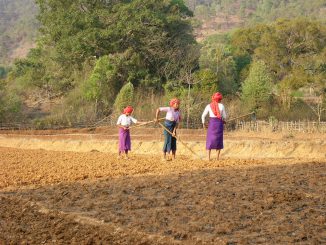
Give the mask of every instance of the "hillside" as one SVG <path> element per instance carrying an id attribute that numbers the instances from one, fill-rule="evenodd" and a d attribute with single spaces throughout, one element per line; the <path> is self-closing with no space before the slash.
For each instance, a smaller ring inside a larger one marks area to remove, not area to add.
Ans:
<path id="1" fill-rule="evenodd" d="M 213 34 L 224 33 L 234 28 L 249 26 L 256 23 L 261 23 L 272 22 L 279 18 L 290 18 L 304 17 L 310 19 L 316 19 L 326 21 L 326 1 L 322 0 L 313 0 L 309 1 L 301 0 L 290 0 L 286 1 L 282 0 L 231 0 L 227 1 L 219 0 L 186 0 L 187 5 L 194 13 L 197 20 L 196 25 L 197 25 L 196 32 L 197 40 L 200 41 Z"/>
<path id="2" fill-rule="evenodd" d="M 195 32 L 197 40 L 200 41 L 213 34 L 226 32 L 234 28 L 250 25 L 252 23 L 273 21 L 278 18 L 292 18 L 300 16 L 310 17 L 316 19 L 326 20 L 326 2 L 323 0 L 312 0 L 308 2 L 304 0 L 291 0 L 287 1 L 281 0 L 274 1 L 270 0 L 232 0 L 228 1 L 218 0 L 185 0 L 185 2 L 194 13 L 196 20 L 194 21 L 195 25 Z M 38 23 L 36 19 L 37 7 L 33 0 L 0 0 L 0 65 L 8 65 L 16 58 L 23 57 L 27 54 L 30 48 L 34 47 L 35 40 L 37 33 Z"/>
<path id="3" fill-rule="evenodd" d="M 34 48 L 35 38 L 37 34 L 37 29 L 38 25 L 36 20 L 37 8 L 33 0 L 1 0 L 0 3 L 0 64 L 7 65 L 13 61 L 13 59 L 20 57 L 24 57 L 32 46 Z"/>

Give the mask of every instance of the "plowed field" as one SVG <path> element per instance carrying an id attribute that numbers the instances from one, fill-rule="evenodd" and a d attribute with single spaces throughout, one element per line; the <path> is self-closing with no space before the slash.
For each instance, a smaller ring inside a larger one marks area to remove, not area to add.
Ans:
<path id="1" fill-rule="evenodd" d="M 117 159 L 116 154 L 94 150 L 87 152 L 59 151 L 0 147 L 0 244 L 230 244 L 326 244 L 326 160 L 306 158 L 273 158 L 251 159 L 223 158 L 218 161 L 207 161 L 193 159 L 186 155 L 179 155 L 176 160 L 162 163 L 160 154 L 132 154 L 129 160 Z"/>

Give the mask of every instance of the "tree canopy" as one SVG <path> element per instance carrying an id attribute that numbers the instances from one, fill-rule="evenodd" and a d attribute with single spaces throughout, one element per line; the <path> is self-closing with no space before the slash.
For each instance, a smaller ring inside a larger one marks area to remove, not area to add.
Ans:
<path id="1" fill-rule="evenodd" d="M 146 108 L 146 115 L 152 112 L 149 104 L 158 103 L 173 96 L 179 96 L 183 101 L 181 110 L 187 110 L 187 121 L 196 120 L 194 113 L 200 113 L 201 105 L 207 102 L 213 92 L 220 91 L 227 98 L 238 100 L 240 104 L 250 110 L 266 107 L 271 103 L 281 110 L 289 111 L 308 89 L 311 95 L 324 97 L 326 86 L 326 29 L 323 21 L 313 20 L 313 18 L 279 19 L 273 22 L 256 24 L 229 32 L 212 35 L 199 45 L 195 40 L 192 24 L 192 13 L 181 0 L 114 0 L 108 1 L 78 0 L 74 1 L 52 0 L 37 0 L 39 11 L 40 34 L 35 48 L 31 49 L 26 58 L 16 60 L 11 67 L 0 67 L 1 94 L 15 103 L 15 109 L 3 105 L 1 114 L 18 111 L 23 100 L 36 95 L 40 98 L 60 98 L 61 105 L 50 113 L 52 117 L 61 117 L 64 122 L 95 120 L 105 117 L 113 113 L 118 94 L 125 85 L 132 86 L 136 98 L 133 102 L 139 104 L 140 108 Z M 252 1 L 241 1 L 246 4 L 243 9 L 243 14 L 249 18 L 248 13 L 266 13 L 276 8 L 286 9 L 291 2 L 295 7 L 300 0 L 286 1 Z M 233 6 L 239 6 L 239 0 L 228 1 L 202 0 L 187 5 L 205 4 L 207 9 L 215 5 L 215 12 L 232 14 L 234 10 Z M 53 122 L 60 123 L 60 118 L 51 118 Z M 318 1 L 313 2 L 315 12 Z"/>

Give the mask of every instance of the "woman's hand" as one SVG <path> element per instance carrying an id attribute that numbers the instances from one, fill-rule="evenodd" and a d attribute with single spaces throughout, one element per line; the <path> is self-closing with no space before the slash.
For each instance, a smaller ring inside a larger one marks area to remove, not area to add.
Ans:
<path id="1" fill-rule="evenodd" d="M 159 108 L 156 110 L 154 121 L 156 123 L 160 122 L 159 121 L 158 119 L 159 117 L 160 112 Z"/>
<path id="2" fill-rule="evenodd" d="M 176 129 L 174 129 L 172 133 L 172 136 L 175 137 L 177 136 L 176 131 Z"/>

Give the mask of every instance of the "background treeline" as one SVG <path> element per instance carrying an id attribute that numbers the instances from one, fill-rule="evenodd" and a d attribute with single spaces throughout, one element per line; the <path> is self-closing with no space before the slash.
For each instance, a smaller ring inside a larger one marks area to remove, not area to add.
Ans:
<path id="1" fill-rule="evenodd" d="M 273 21 L 279 18 L 295 18 L 301 16 L 308 18 L 323 20 L 326 21 L 326 8 L 324 0 L 308 0 L 310 1 L 302 0 L 186 0 L 188 6 L 195 14 L 198 19 L 206 20 L 215 16 L 223 16 L 227 18 L 232 15 L 238 16 L 240 19 L 247 20 L 243 24 Z"/>
<path id="2" fill-rule="evenodd" d="M 134 104 L 137 117 L 144 119 L 152 119 L 157 106 L 166 105 L 169 98 L 176 96 L 181 98 L 184 121 L 187 126 L 197 125 L 204 106 L 209 103 L 211 94 L 218 90 L 223 92 L 230 117 L 252 111 L 256 111 L 259 118 L 274 120 L 325 120 L 326 64 L 326 30 L 323 21 L 308 18 L 280 19 L 267 23 L 254 25 L 222 34 L 213 35 L 200 44 L 196 42 L 193 27 L 194 19 L 190 0 L 186 4 L 180 0 L 93 1 L 89 0 L 64 1 L 50 0 L 37 0 L 39 11 L 40 34 L 37 40 L 37 46 L 31 50 L 26 58 L 17 60 L 8 68 L 0 70 L 0 118 L 1 122 L 10 121 L 33 122 L 41 127 L 52 125 L 73 125 L 77 123 L 93 123 L 107 117 L 114 117 L 120 113 L 122 107 L 128 104 Z M 211 7 L 213 3 L 237 4 L 239 1 L 197 1 L 195 7 L 204 4 Z M 256 3 L 250 9 L 258 11 L 260 4 L 267 1 L 240 1 Z M 322 4 L 310 9 L 319 12 Z M 285 7 L 292 1 L 286 1 Z"/>

